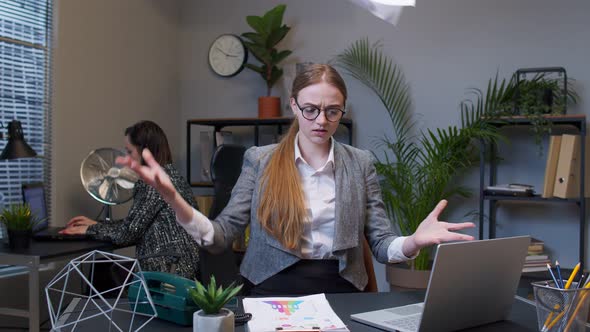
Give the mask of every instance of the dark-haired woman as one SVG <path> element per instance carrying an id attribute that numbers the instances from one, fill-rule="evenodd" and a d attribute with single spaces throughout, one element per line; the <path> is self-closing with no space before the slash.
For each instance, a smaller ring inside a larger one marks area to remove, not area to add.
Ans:
<path id="1" fill-rule="evenodd" d="M 62 233 L 67 234 L 86 234 L 95 239 L 109 241 L 117 245 L 136 245 L 136 256 L 143 271 L 158 271 L 169 272 L 173 270 L 177 274 L 193 280 L 199 276 L 199 248 L 191 236 L 176 222 L 175 213 L 171 207 L 153 187 L 140 180 L 134 186 L 132 205 L 126 218 L 119 220 L 97 222 L 85 216 L 77 216 L 71 219 Z M 141 156 L 141 152 L 144 148 L 152 151 L 156 161 L 162 165 L 162 169 L 171 180 L 173 186 L 180 196 L 192 207 L 196 208 L 189 185 L 172 164 L 172 158 L 166 135 L 158 125 L 150 121 L 141 121 L 125 130 L 125 146 L 128 157 L 140 164 L 145 164 Z"/>
<path id="2" fill-rule="evenodd" d="M 385 212 L 373 159 L 371 153 L 335 141 L 332 137 L 344 113 L 347 93 L 344 81 L 334 68 L 328 65 L 310 65 L 294 79 L 290 100 L 291 110 L 296 118 L 288 133 L 279 144 L 249 149 L 245 154 L 241 174 L 232 192 L 230 202 L 213 222 L 190 206 L 174 188 L 167 175 L 153 158 L 147 149 L 142 152 L 148 166 L 138 163 L 130 158 L 120 158 L 118 162 L 130 166 L 149 184 L 155 186 L 176 212 L 178 221 L 204 249 L 215 251 L 224 248 L 249 224 L 251 228 L 249 244 L 240 269 L 242 275 L 254 284 L 253 294 L 262 295 L 350 292 L 363 290 L 368 281 L 363 258 L 362 238 L 366 237 L 373 253 L 379 262 L 395 262 L 412 259 L 421 248 L 444 241 L 470 240 L 474 237 L 453 232 L 469 227 L 474 227 L 474 223 L 455 223 L 439 222 L 438 217 L 446 205 L 446 201 L 441 201 L 410 237 L 400 237 L 395 234 Z"/>

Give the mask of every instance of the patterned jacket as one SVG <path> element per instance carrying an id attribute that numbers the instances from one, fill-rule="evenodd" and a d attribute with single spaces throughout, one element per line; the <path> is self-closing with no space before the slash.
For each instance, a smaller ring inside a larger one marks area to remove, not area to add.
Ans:
<path id="1" fill-rule="evenodd" d="M 174 263 L 176 267 L 175 273 L 186 278 L 193 279 L 199 278 L 199 248 L 193 238 L 177 223 L 175 213 L 154 188 L 139 180 L 134 187 L 133 202 L 127 217 L 121 220 L 111 221 L 103 221 L 88 228 L 87 233 L 92 238 L 111 242 L 121 246 L 136 245 L 136 255 L 142 270 L 170 272 Z M 191 203 L 196 209 L 190 186 L 172 165 L 168 164 L 163 167 L 178 191 L 186 201 Z"/>

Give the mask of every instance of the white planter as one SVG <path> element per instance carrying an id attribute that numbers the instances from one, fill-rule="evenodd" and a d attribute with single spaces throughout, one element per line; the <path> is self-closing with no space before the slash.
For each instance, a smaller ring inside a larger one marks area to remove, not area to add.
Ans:
<path id="1" fill-rule="evenodd" d="M 223 308 L 219 314 L 215 315 L 206 315 L 201 309 L 193 314 L 193 332 L 234 332 L 234 313 L 227 309 Z"/>

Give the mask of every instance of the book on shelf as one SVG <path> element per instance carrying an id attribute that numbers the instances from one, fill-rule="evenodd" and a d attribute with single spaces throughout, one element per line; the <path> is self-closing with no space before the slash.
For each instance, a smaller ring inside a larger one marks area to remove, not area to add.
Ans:
<path id="1" fill-rule="evenodd" d="M 543 241 L 536 238 L 531 238 L 531 241 L 528 247 L 528 251 L 529 255 L 542 255 L 544 248 L 544 243 Z"/>
<path id="2" fill-rule="evenodd" d="M 532 272 L 538 272 L 547 270 L 547 264 L 551 262 L 548 255 L 544 253 L 544 243 L 542 240 L 535 238 L 531 238 L 531 241 L 528 247 L 528 254 L 525 258 L 525 262 L 523 266 L 522 273 Z"/>
<path id="3" fill-rule="evenodd" d="M 534 266 L 532 267 L 523 267 L 522 272 L 525 273 L 536 272 L 540 272 L 547 271 L 547 267 L 545 266 Z"/>
<path id="4" fill-rule="evenodd" d="M 219 146 L 223 144 L 233 144 L 233 133 L 230 131 L 217 131 L 216 133 L 215 131 L 216 139 L 216 146 Z"/>
<path id="5" fill-rule="evenodd" d="M 552 262 L 548 259 L 544 259 L 546 260 L 533 261 L 525 262 L 524 266 L 526 267 L 533 266 L 545 266 L 546 268 L 546 265 L 551 263 Z"/>
<path id="6" fill-rule="evenodd" d="M 533 186 L 524 184 L 497 184 L 499 185 L 487 186 L 483 192 L 488 195 L 514 196 L 534 196 L 534 191 Z"/>
<path id="7" fill-rule="evenodd" d="M 531 262 L 544 261 L 548 261 L 549 263 L 549 259 L 548 255 L 542 254 L 540 255 L 530 255 L 526 256 L 525 261 L 526 262 Z"/>

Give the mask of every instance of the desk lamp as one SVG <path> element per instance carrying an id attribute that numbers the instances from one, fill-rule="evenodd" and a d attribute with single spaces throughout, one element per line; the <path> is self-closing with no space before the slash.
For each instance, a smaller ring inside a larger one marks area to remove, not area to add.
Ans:
<path id="1" fill-rule="evenodd" d="M 37 154 L 26 142 L 24 139 L 23 128 L 22 130 L 21 121 L 13 120 L 8 123 L 8 141 L 4 149 L 0 155 L 0 160 L 23 158 L 35 157 Z"/>

